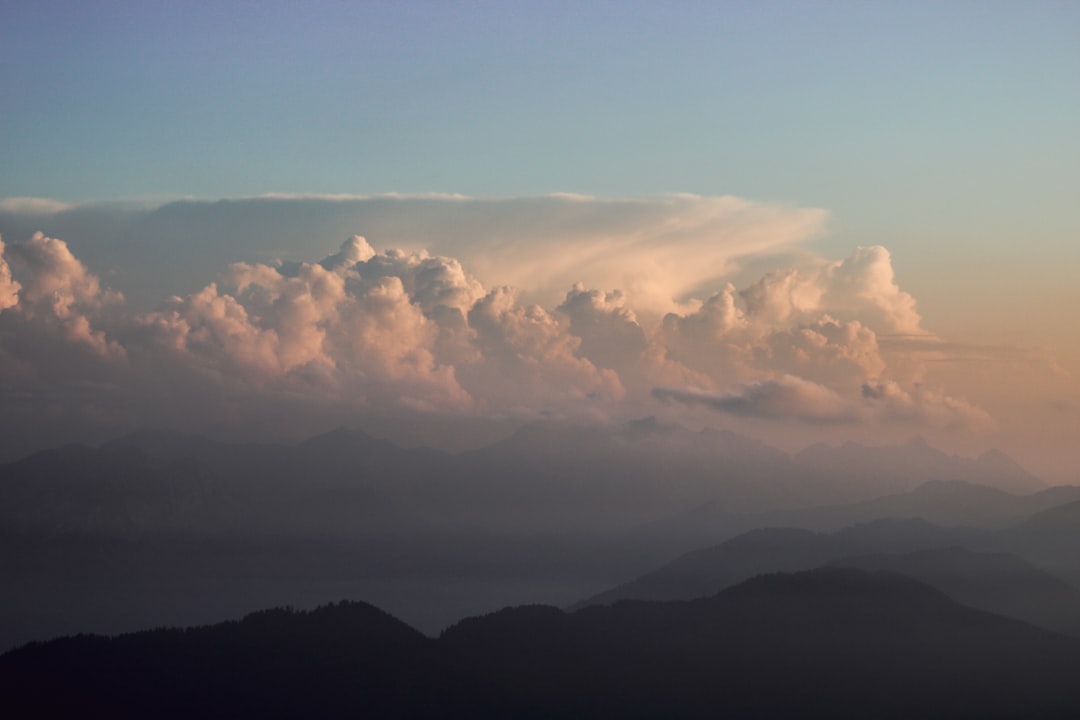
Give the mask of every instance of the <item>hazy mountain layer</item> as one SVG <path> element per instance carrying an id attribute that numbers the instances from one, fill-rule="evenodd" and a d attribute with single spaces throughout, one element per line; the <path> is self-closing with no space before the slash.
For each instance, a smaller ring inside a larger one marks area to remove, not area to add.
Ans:
<path id="1" fill-rule="evenodd" d="M 749 531 L 716 546 L 689 552 L 653 571 L 576 603 L 573 607 L 610 604 L 622 600 L 685 600 L 709 595 L 761 573 L 806 570 L 823 564 L 898 572 L 938 588 L 960 602 L 1067 634 L 1080 634 L 1080 590 L 1043 568 L 1059 568 L 1068 581 L 1077 576 L 1076 555 L 1070 555 L 1080 539 L 1080 526 L 1070 521 L 1074 503 L 1037 515 L 1018 527 L 992 531 L 963 528 L 941 528 L 917 519 L 875 521 L 828 534 L 790 528 L 768 528 Z"/>
<path id="2" fill-rule="evenodd" d="M 896 515 L 973 518 L 997 525 L 1075 496 L 1066 487 L 1020 497 L 987 487 L 939 479 L 903 495 L 839 506 L 804 507 L 820 485 L 788 456 L 761 443 L 729 432 L 692 432 L 645 419 L 611 430 L 532 425 L 489 447 L 457 455 L 420 448 L 405 449 L 356 431 L 338 430 L 294 446 L 223 443 L 170 431 L 144 430 L 95 448 L 73 446 L 41 452 L 0 468 L 0 570 L 7 581 L 0 588 L 0 648 L 70 632 L 119 633 L 153 625 L 215 622 L 254 607 L 290 604 L 308 608 L 346 595 L 371 599 L 431 634 L 460 618 L 527 601 L 564 605 L 652 569 L 682 553 L 780 518 L 801 518 L 810 527 Z M 910 482 L 927 475 L 925 457 L 938 458 L 946 469 L 985 463 L 950 457 L 914 442 L 911 449 L 921 460 Z M 871 490 L 852 474 L 847 481 L 855 498 Z M 1039 546 L 1051 554 L 1057 546 L 1051 536 Z M 760 567 L 756 570 L 813 567 L 805 564 Z M 881 449 L 894 462 L 903 447 Z"/>
<path id="3" fill-rule="evenodd" d="M 999 453 L 973 460 L 946 455 L 919 441 L 896 447 L 816 446 L 793 457 L 755 441 L 727 432 L 693 432 L 643 421 L 608 430 L 534 424 L 489 447 L 456 455 L 421 448 L 405 449 L 356 431 L 339 430 L 293 446 L 221 443 L 169 431 L 141 431 L 94 449 L 77 445 L 37 453 L 18 462 L 0 465 L 0 528 L 21 532 L 72 531 L 112 534 L 153 533 L 354 535 L 391 528 L 465 525 L 519 530 L 610 530 L 651 522 L 700 506 L 697 522 L 715 525 L 732 513 L 794 512 L 797 508 L 863 500 L 898 490 L 909 491 L 928 481 L 977 482 L 983 486 L 982 514 L 999 520 L 1020 518 L 1051 505 L 1016 501 L 988 488 L 1039 487 L 1039 481 Z M 949 499 L 936 497 L 919 505 L 853 509 L 846 524 L 874 517 L 923 514 L 931 504 L 947 514 Z"/>
<path id="4" fill-rule="evenodd" d="M 1080 592 L 1077 588 L 1009 553 L 980 553 L 956 547 L 900 554 L 878 554 L 834 560 L 832 565 L 870 570 L 887 570 L 913 578 L 939 589 L 962 604 L 1021 620 L 1037 626 L 1080 637 Z"/>
<path id="5" fill-rule="evenodd" d="M 833 534 L 825 534 L 794 528 L 763 528 L 744 533 L 717 546 L 690 552 L 654 571 L 583 601 L 574 607 L 599 604 L 606 605 L 621 600 L 687 600 L 711 595 L 723 589 L 763 573 L 808 570 L 844 556 L 886 552 L 900 552 L 951 545 L 971 537 L 968 531 L 943 529 L 921 520 L 880 520 L 872 523 L 854 526 Z"/>

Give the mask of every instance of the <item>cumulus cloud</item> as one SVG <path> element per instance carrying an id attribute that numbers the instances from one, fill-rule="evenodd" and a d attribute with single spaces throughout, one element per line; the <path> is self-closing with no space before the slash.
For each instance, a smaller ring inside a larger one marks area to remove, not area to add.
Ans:
<path id="1" fill-rule="evenodd" d="M 822 215 L 725 198 L 675 196 L 649 201 L 609 201 L 562 196 L 495 202 L 464 198 L 266 199 L 212 207 L 180 203 L 159 210 L 183 226 L 188 214 L 247 213 L 251 202 L 295 210 L 297 203 L 326 203 L 351 211 L 391 213 L 405 234 L 428 232 L 430 249 L 407 242 L 391 248 L 351 233 L 336 251 L 302 258 L 266 256 L 260 252 L 219 265 L 196 286 L 147 308 L 127 302 L 90 271 L 64 241 L 40 233 L 0 249 L 0 369 L 36 379 L 40 387 L 110 387 L 110 397 L 136 397 L 147 422 L 169 423 L 166 413 L 179 406 L 244 422 L 253 414 L 326 413 L 439 413 L 480 417 L 579 417 L 623 419 L 652 412 L 662 400 L 671 408 L 694 406 L 736 417 L 811 425 L 847 423 L 908 423 L 942 427 L 977 427 L 989 420 L 979 407 L 910 381 L 878 338 L 926 337 L 914 299 L 899 287 L 887 249 L 859 248 L 841 261 L 803 256 L 797 266 L 770 272 L 739 287 L 722 280 L 735 258 L 770 252 L 811 236 L 821 224 Z M 88 365 L 39 362 L 43 354 L 56 355 L 60 340 L 125 368 L 123 375 Z M 432 233 L 430 216 L 402 225 L 402 208 L 437 212 L 448 232 Z M 184 246 L 206 266 L 215 257 L 212 243 L 194 237 Z M 510 220 L 534 219 L 537 225 L 514 235 Z M 124 280 L 122 261 L 108 278 Z M 514 283 L 484 282 L 502 273 Z M 453 219 L 476 233 L 466 238 Z M 152 211 L 148 226 L 163 221 Z"/>
<path id="2" fill-rule="evenodd" d="M 6 309 L 14 307 L 18 304 L 19 299 L 18 295 L 22 285 L 13 279 L 10 267 L 7 262 L 4 256 L 4 243 L 0 238 L 0 312 Z"/>
<path id="3" fill-rule="evenodd" d="M 14 309 L 29 321 L 35 318 L 59 326 L 70 340 L 88 346 L 101 355 L 123 355 L 123 349 L 102 332 L 93 328 L 89 315 L 106 305 L 118 303 L 123 299 L 121 294 L 103 287 L 98 277 L 91 273 L 72 253 L 65 242 L 37 232 L 26 242 L 0 246 L 0 306 Z M 12 267 L 19 275 L 22 281 L 13 280 Z"/>
<path id="4" fill-rule="evenodd" d="M 765 336 L 763 348 L 758 354 L 759 361 L 779 371 L 803 377 L 832 387 L 852 387 L 881 376 L 886 371 L 886 364 L 879 350 L 876 334 L 858 321 L 840 321 L 825 315 L 815 322 L 788 329 L 775 331 Z"/>
<path id="5" fill-rule="evenodd" d="M 287 270 L 264 264 L 233 263 L 226 276 L 224 289 L 213 283 L 186 298 L 175 298 L 168 309 L 142 315 L 138 320 L 158 345 L 185 354 L 204 367 L 227 373 L 230 367 L 244 384 L 319 385 L 328 396 L 344 392 L 353 403 L 367 402 L 373 394 L 394 395 L 398 403 L 418 408 L 468 403 L 468 395 L 457 385 L 452 366 L 438 364 L 433 351 L 439 330 L 437 323 L 424 314 L 424 301 L 432 304 L 437 297 L 453 302 L 452 293 L 441 296 L 430 288 L 447 284 L 438 272 L 430 272 L 435 258 L 414 258 L 393 251 L 378 257 L 362 237 L 354 237 L 345 242 L 339 252 L 318 263 L 303 263 Z M 360 270 L 369 264 L 376 268 L 367 274 Z M 417 295 L 408 292 L 406 281 Z"/>
<path id="6" fill-rule="evenodd" d="M 916 309 L 915 299 L 897 285 L 889 251 L 881 246 L 857 248 L 853 254 L 841 262 L 826 266 L 827 280 L 822 305 L 831 312 L 860 317 L 869 325 L 885 332 L 918 334 L 924 332 L 921 328 L 921 318 Z"/>
<path id="7" fill-rule="evenodd" d="M 625 372 L 639 365 L 648 345 L 646 334 L 633 309 L 629 306 L 627 296 L 620 291 L 587 290 L 582 283 L 577 283 L 567 294 L 563 302 L 557 309 L 569 319 L 569 330 L 575 336 L 581 339 L 580 354 L 599 366 Z"/>
<path id="8" fill-rule="evenodd" d="M 102 288 L 98 278 L 87 270 L 83 264 L 72 254 L 66 243 L 38 232 L 34 234 L 28 242 L 11 245 L 7 249 L 7 254 L 13 264 L 24 273 L 23 298 L 31 309 L 36 306 L 47 305 L 58 318 L 66 318 L 72 313 L 74 306 L 96 308 L 105 303 L 116 302 L 122 298 L 121 294 Z"/>
<path id="9" fill-rule="evenodd" d="M 749 316 L 762 325 L 781 326 L 802 320 L 817 313 L 828 313 L 842 319 L 856 319 L 878 332 L 924 334 L 914 298 L 897 285 L 889 251 L 881 246 L 857 247 L 851 255 L 840 261 L 820 261 L 805 268 L 773 271 L 739 293 Z"/>
<path id="10" fill-rule="evenodd" d="M 937 427 L 968 429 L 988 429 L 995 423 L 987 412 L 963 399 L 948 396 L 941 391 L 917 385 L 910 391 L 906 390 L 893 380 L 875 384 L 865 384 L 862 388 L 862 395 L 874 413 L 885 420 Z"/>
<path id="11" fill-rule="evenodd" d="M 617 374 L 610 370 L 597 368 L 592 362 L 578 355 L 580 339 L 570 334 L 564 323 L 538 305 L 521 305 L 513 288 L 501 287 L 492 290 L 471 309 L 467 318 L 476 335 L 476 344 L 483 359 L 483 364 L 466 369 L 474 385 L 492 401 L 498 398 L 515 398 L 514 411 L 524 414 L 547 409 L 560 394 L 577 401 L 617 399 L 624 391 Z"/>

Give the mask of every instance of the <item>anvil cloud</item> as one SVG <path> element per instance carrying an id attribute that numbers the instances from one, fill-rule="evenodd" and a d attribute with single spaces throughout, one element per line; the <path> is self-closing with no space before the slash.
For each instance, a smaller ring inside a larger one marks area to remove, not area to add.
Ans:
<path id="1" fill-rule="evenodd" d="M 380 245 L 356 234 L 341 240 L 307 238 L 302 245 L 326 247 L 320 256 L 222 262 L 210 250 L 200 265 L 206 276 L 197 288 L 152 302 L 125 300 L 126 275 L 169 275 L 170 267 L 153 267 L 155 252 L 179 250 L 151 237 L 140 246 L 122 238 L 126 223 L 159 230 L 175 212 L 217 216 L 223 206 L 192 204 L 124 212 L 110 224 L 122 237 L 81 241 L 109 272 L 108 282 L 76 256 L 65 240 L 38 231 L 0 246 L 0 368 L 8 408 L 2 421 L 25 434 L 57 422 L 120 428 L 143 424 L 216 425 L 293 427 L 298 435 L 322 424 L 391 415 L 523 420 L 540 417 L 599 422 L 694 407 L 781 424 L 849 423 L 974 428 L 992 423 L 986 413 L 970 402 L 924 386 L 920 364 L 883 346 L 879 336 L 934 337 L 924 329 L 914 298 L 898 286 L 889 251 L 879 246 L 856 247 L 845 258 L 829 259 L 798 251 L 796 245 L 821 231 L 822 213 L 762 205 L 736 199 L 678 196 L 650 201 L 610 202 L 563 196 L 502 202 L 449 198 L 242 201 L 240 205 L 280 215 L 282 207 L 365 210 L 427 209 L 430 215 L 413 220 L 400 247 Z M 743 264 L 768 256 L 776 267 L 738 287 L 725 279 Z M 38 212 L 39 202 L 21 220 L 53 228 L 88 208 Z M 455 212 L 466 230 L 430 232 Z M 194 237 L 187 251 L 213 247 L 213 238 Z M 426 228 L 432 249 L 417 247 Z M 238 242 L 255 257 L 267 250 Z"/>

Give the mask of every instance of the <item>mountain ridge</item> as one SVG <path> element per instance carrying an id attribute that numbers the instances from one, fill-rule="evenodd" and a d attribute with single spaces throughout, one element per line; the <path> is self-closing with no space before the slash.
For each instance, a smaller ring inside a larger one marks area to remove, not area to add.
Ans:
<path id="1" fill-rule="evenodd" d="M 1080 642 L 958 604 L 936 589 L 894 573 L 829 568 L 800 573 L 763 575 L 702 600 L 662 603 L 630 601 L 568 613 L 549 606 L 522 606 L 463 620 L 432 640 L 365 603 L 341 603 L 306 612 L 272 610 L 249 614 L 241 620 L 195 629 L 146 631 L 109 639 L 83 636 L 33 644 L 0 655 L 0 687 L 11 710 L 39 715 L 108 713 L 112 717 L 224 717 L 253 713 L 269 718 L 370 716 L 435 717 L 706 718 L 717 714 L 769 718 L 934 717 L 1072 717 L 1080 708 L 1073 670 L 1080 661 Z"/>

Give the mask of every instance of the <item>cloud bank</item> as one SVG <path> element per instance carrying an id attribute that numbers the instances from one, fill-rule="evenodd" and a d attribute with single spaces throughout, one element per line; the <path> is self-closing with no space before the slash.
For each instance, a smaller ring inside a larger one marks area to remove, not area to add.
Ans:
<path id="1" fill-rule="evenodd" d="M 762 206 L 733 199 L 677 196 L 653 202 L 599 203 L 588 198 L 544 198 L 516 205 L 519 220 L 555 208 L 547 230 L 464 239 L 432 237 L 431 248 L 380 246 L 357 234 L 311 258 L 248 259 L 206 269 L 200 286 L 145 306 L 110 288 L 113 279 L 124 285 L 124 262 L 108 262 L 110 283 L 87 268 L 65 241 L 39 232 L 0 246 L 0 383 L 9 409 L 0 420 L 8 427 L 44 427 L 61 413 L 67 421 L 108 425 L 232 423 L 297 425 L 387 415 L 528 419 L 543 416 L 602 422 L 693 407 L 725 416 L 804 425 L 858 423 L 973 428 L 990 422 L 978 407 L 921 384 L 908 359 L 883 347 L 879 335 L 927 337 L 914 298 L 898 286 L 889 252 L 879 246 L 859 247 L 840 260 L 797 254 L 793 266 L 778 268 L 739 288 L 723 279 L 740 259 L 776 252 L 819 231 L 820 213 Z M 423 199 L 424 203 L 475 210 L 470 199 Z M 193 253 L 206 245 L 205 237 L 188 244 Z M 168 212 L 190 213 L 182 203 Z"/>

